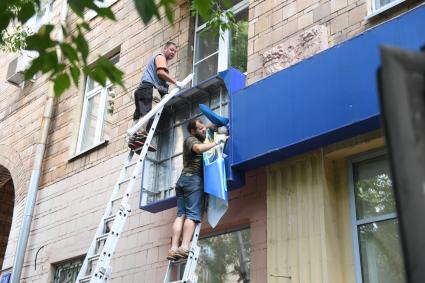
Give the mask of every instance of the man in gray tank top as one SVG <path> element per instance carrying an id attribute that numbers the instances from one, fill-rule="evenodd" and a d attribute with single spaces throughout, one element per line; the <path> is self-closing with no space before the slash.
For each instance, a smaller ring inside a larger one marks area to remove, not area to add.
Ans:
<path id="1" fill-rule="evenodd" d="M 172 42 L 167 42 L 164 47 L 163 52 L 154 55 L 150 59 L 143 74 L 139 85 L 134 94 L 135 110 L 133 117 L 133 124 L 137 123 L 138 120 L 149 112 L 161 99 L 164 95 L 168 93 L 168 83 L 174 84 L 180 88 L 184 87 L 183 83 L 175 80 L 169 73 L 167 65 L 168 61 L 174 58 L 177 50 L 176 44 Z M 136 151 L 136 153 L 140 153 L 142 147 L 147 135 L 146 129 L 149 129 L 154 119 L 151 119 L 145 126 L 131 137 L 129 141 L 129 148 Z M 156 151 L 155 146 L 151 145 L 149 149 L 151 151 Z"/>

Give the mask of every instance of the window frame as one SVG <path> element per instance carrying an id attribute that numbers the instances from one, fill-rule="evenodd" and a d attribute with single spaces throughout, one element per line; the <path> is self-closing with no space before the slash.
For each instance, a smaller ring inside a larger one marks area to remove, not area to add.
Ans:
<path id="1" fill-rule="evenodd" d="M 95 148 L 102 144 L 106 143 L 109 140 L 103 136 L 105 119 L 105 112 L 107 109 L 107 105 L 109 92 L 109 88 L 115 86 L 108 80 L 104 87 L 100 84 L 91 90 L 87 92 L 89 81 L 92 80 L 88 77 L 86 77 L 84 92 L 83 105 L 81 113 L 79 128 L 78 133 L 77 144 L 75 152 L 75 155 L 79 155 Z M 86 148 L 82 148 L 83 144 L 84 132 L 87 120 L 88 114 L 88 103 L 90 99 L 96 96 L 96 95 L 100 95 L 99 110 L 98 108 L 96 127 L 94 139 L 94 143 Z M 120 53 L 117 53 L 109 58 L 112 62 L 117 56 L 118 60 L 114 63 L 117 64 L 120 58 Z"/>
<path id="2" fill-rule="evenodd" d="M 41 10 L 36 12 L 24 25 L 26 27 L 30 30 L 30 34 L 34 34 L 38 32 L 42 25 L 50 22 L 52 14 L 53 2 L 54 1 L 50 1 L 44 2 L 43 1 L 39 4 L 41 5 Z"/>
<path id="3" fill-rule="evenodd" d="M 149 168 L 145 165 L 143 169 L 143 175 L 141 187 L 140 207 L 148 206 L 170 198 L 175 197 L 175 183 L 178 177 L 173 184 L 173 173 L 175 169 L 172 160 L 178 157 L 183 158 L 183 150 L 177 152 L 173 152 L 173 144 L 175 144 L 175 129 L 183 125 L 192 119 L 199 118 L 203 116 L 202 112 L 198 113 L 194 113 L 193 107 L 199 103 L 204 103 L 202 100 L 207 98 L 209 107 L 220 115 L 225 111 L 225 107 L 229 107 L 226 111 L 230 111 L 230 98 L 224 86 L 220 86 L 220 90 L 215 94 L 209 94 L 199 98 L 195 92 L 187 102 L 185 97 L 182 103 L 189 105 L 189 113 L 186 118 L 176 123 L 176 118 L 175 114 L 172 114 L 170 125 L 165 129 L 159 129 L 157 126 L 158 136 L 154 136 L 158 145 L 158 151 L 156 152 L 154 157 L 148 154 L 147 159 L 150 163 Z M 170 139 L 167 144 L 169 153 L 166 157 L 161 158 L 160 135 L 164 131 L 171 131 Z M 160 169 L 161 165 L 166 163 L 170 164 L 165 176 L 160 175 Z M 160 179 L 166 178 L 166 183 L 170 185 L 166 187 L 160 187 Z M 211 106 L 211 102 L 214 95 L 217 95 L 217 101 L 215 106 Z M 150 166 L 156 166 L 153 170 L 153 176 L 150 176 L 151 170 Z M 186 131 L 185 126 L 182 131 Z M 150 184 L 154 188 L 149 188 Z M 150 199 L 153 195 L 154 199 Z M 180 175 L 181 171 L 177 174 Z"/>
<path id="4" fill-rule="evenodd" d="M 104 88 L 100 85 L 87 93 L 86 91 L 89 80 L 87 77 L 86 83 L 83 106 L 80 123 L 77 147 L 76 153 L 81 153 L 87 151 L 96 146 L 106 141 L 105 139 L 101 140 L 103 128 L 104 117 L 108 92 L 107 89 L 113 85 L 109 82 Z M 93 144 L 83 149 L 82 146 L 83 141 L 83 137 L 88 115 L 87 110 L 88 112 L 88 103 L 90 99 L 95 97 L 96 95 L 100 95 L 100 100 L 98 109 L 96 127 L 94 140 Z"/>
<path id="5" fill-rule="evenodd" d="M 232 228 L 206 234 L 199 237 L 198 241 L 198 245 L 200 248 L 200 253 L 202 253 L 202 248 L 201 242 L 206 239 L 214 237 L 218 237 L 227 234 L 239 232 L 246 230 L 248 231 L 249 235 L 249 239 L 250 253 L 248 256 L 250 264 L 250 270 L 249 277 L 251 276 L 252 268 L 252 230 L 251 226 L 248 224 Z M 180 262 L 182 263 L 177 263 L 176 268 L 177 275 L 175 276 L 178 278 L 182 278 L 184 272 L 185 264 L 184 262 Z M 196 267 L 196 272 L 198 272 L 200 267 Z"/>
<path id="6" fill-rule="evenodd" d="M 367 5 L 368 13 L 366 17 L 365 16 L 365 20 L 368 20 L 400 4 L 406 1 L 407 0 L 396 0 L 389 3 L 385 5 L 380 7 L 381 8 L 376 9 L 375 5 L 375 1 L 377 0 L 369 0 L 368 2 L 367 0 Z"/>
<path id="7" fill-rule="evenodd" d="M 352 246 L 354 258 L 355 276 L 355 283 L 363 283 L 363 277 L 360 246 L 358 234 L 359 226 L 372 223 L 385 221 L 387 220 L 398 219 L 397 211 L 383 215 L 377 216 L 369 217 L 365 219 L 357 220 L 356 197 L 355 193 L 354 174 L 354 168 L 355 164 L 360 162 L 365 161 L 379 157 L 388 156 L 388 155 L 385 149 L 380 149 L 353 157 L 348 160 L 348 164 L 347 168 L 348 172 L 348 185 L 350 217 L 351 228 L 352 236 Z"/>
<path id="8" fill-rule="evenodd" d="M 119 1 L 117 0 L 110 0 L 98 1 L 94 0 L 94 4 L 101 8 L 106 8 L 111 6 L 117 2 Z M 87 11 L 84 16 L 85 21 L 89 21 L 96 17 L 98 15 L 96 11 L 92 10 L 87 10 Z"/>
<path id="9" fill-rule="evenodd" d="M 218 47 L 217 51 L 214 52 L 197 61 L 196 62 L 197 42 L 197 35 L 202 32 L 206 30 L 206 22 L 199 26 L 198 27 L 199 16 L 198 12 L 195 17 L 195 27 L 193 49 L 192 71 L 195 75 L 195 66 L 204 61 L 214 56 L 214 55 L 218 55 L 217 69 L 217 73 L 228 69 L 230 62 L 230 50 L 231 34 L 229 30 L 224 31 L 220 30 L 218 37 L 219 37 Z M 245 9 L 249 9 L 249 0 L 243 0 L 227 10 L 232 11 L 235 15 Z M 192 80 L 192 86 L 193 86 L 202 82 L 197 80 Z"/>
<path id="10" fill-rule="evenodd" d="M 73 258 L 62 261 L 58 263 L 53 264 L 52 278 L 51 282 L 54 283 L 56 283 L 58 278 L 55 276 L 59 275 L 57 273 L 59 268 L 63 268 L 67 266 L 65 265 L 75 265 L 76 277 L 77 278 L 82 265 L 84 261 L 84 257 L 75 257 L 77 258 Z"/>

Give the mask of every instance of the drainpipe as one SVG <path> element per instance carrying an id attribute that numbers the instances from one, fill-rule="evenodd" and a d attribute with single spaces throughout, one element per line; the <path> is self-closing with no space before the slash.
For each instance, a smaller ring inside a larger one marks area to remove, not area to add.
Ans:
<path id="1" fill-rule="evenodd" d="M 25 207 L 15 255 L 12 272 L 11 283 L 19 283 L 25 256 L 25 253 L 28 241 L 32 218 L 36 200 L 44 154 L 47 141 L 48 133 L 54 108 L 54 96 L 53 83 L 50 82 L 48 95 L 42 118 L 40 135 L 36 143 L 35 152 L 35 157 L 29 185 Z M 68 11 L 68 5 L 67 0 L 63 0 L 60 18 L 60 23 L 66 26 L 66 19 Z M 62 29 L 59 27 L 57 35 L 58 41 L 63 41 L 63 36 Z M 57 53 L 59 63 L 62 58 L 61 48 L 57 47 L 56 51 Z"/>

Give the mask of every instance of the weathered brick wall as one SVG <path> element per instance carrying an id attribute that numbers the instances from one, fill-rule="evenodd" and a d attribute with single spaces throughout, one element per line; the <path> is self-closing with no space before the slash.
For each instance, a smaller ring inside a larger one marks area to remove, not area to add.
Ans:
<path id="1" fill-rule="evenodd" d="M 84 92 L 84 77 L 80 81 L 80 88 L 72 87 L 55 104 L 55 111 L 50 128 L 39 192 L 23 272 L 23 282 L 48 282 L 51 278 L 52 264 L 85 254 L 128 149 L 124 139 L 125 133 L 131 123 L 133 111 L 133 93 L 138 84 L 144 67 L 152 54 L 161 50 L 164 43 L 171 40 L 179 45 L 177 57 L 169 64 L 171 74 L 182 80 L 191 70 L 192 63 L 193 19 L 190 14 L 188 1 L 179 0 L 174 9 L 175 25 L 169 25 L 164 16 L 144 27 L 131 0 L 118 0 L 112 7 L 118 22 L 106 21 L 96 17 L 90 21 L 93 30 L 87 33 L 92 54 L 89 61 L 95 64 L 96 54 L 110 55 L 119 50 L 121 55 L 118 65 L 125 73 L 124 78 L 126 90 L 118 88 L 114 103 L 113 125 L 109 142 L 101 148 L 69 160 L 75 153 Z M 407 4 L 393 13 L 381 16 L 372 21 L 365 21 L 366 9 L 365 2 L 344 0 L 318 1 L 314 0 L 282 1 L 250 1 L 249 20 L 248 65 L 248 82 L 252 83 L 264 76 L 263 54 L 280 44 L 291 45 L 291 39 L 297 38 L 302 32 L 318 25 L 324 26 L 327 31 L 327 46 L 331 46 L 349 38 L 414 4 Z M 11 267 L 12 263 L 34 154 L 34 142 L 38 136 L 42 113 L 49 85 L 43 76 L 21 90 L 4 82 L 0 82 L 0 163 L 10 171 L 15 188 L 14 216 L 3 268 Z M 161 282 L 166 263 L 163 259 L 170 241 L 170 227 L 175 214 L 175 208 L 155 215 L 137 209 L 138 194 L 134 194 L 132 201 L 133 212 L 127 224 L 113 263 L 115 282 Z M 236 228 L 242 225 L 250 225 L 251 231 L 253 282 L 266 282 L 266 243 L 265 176 L 261 171 L 248 174 L 247 187 L 231 193 L 230 211 L 217 231 Z M 1 73 L 6 74 L 8 64 L 14 56 L 10 54 L 0 54 Z M 54 20 L 58 17 L 61 1 L 55 1 Z M 68 24 L 73 27 L 77 20 L 75 14 L 68 17 Z M 35 254 L 41 248 L 36 264 L 38 268 L 34 271 Z M 211 231 L 206 227 L 204 232 Z"/>
<path id="2" fill-rule="evenodd" d="M 189 45 L 189 39 L 192 35 L 190 12 L 188 3 L 181 1 L 174 9 L 174 15 L 175 21 L 173 26 L 168 24 L 164 16 L 159 20 L 154 20 L 145 28 L 135 9 L 131 0 L 119 0 L 111 7 L 117 18 L 116 22 L 104 20 L 98 17 L 93 18 L 90 22 L 92 30 L 86 34 L 91 50 L 89 61 L 94 64 L 98 55 L 112 55 L 118 51 L 120 52 L 120 59 L 117 65 L 125 73 L 124 78 L 125 90 L 117 87 L 114 102 L 113 122 L 110 139 L 107 145 L 91 153 L 85 154 L 71 161 L 67 161 L 75 152 L 84 94 L 84 77 L 80 81 L 81 85 L 79 89 L 75 87 L 66 92 L 56 105 L 56 109 L 49 135 L 48 147 L 43 166 L 42 187 L 98 164 L 127 149 L 124 138 L 126 131 L 132 123 L 132 115 L 134 111 L 133 96 L 134 91 L 139 83 L 142 72 L 149 59 L 154 53 L 162 50 L 164 44 L 168 41 L 174 41 L 178 46 L 177 57 L 170 62 L 170 73 L 178 79 L 183 79 L 191 70 L 191 49 Z M 78 20 L 73 14 L 68 21 L 71 27 Z"/>
<path id="3" fill-rule="evenodd" d="M 101 216 L 106 202 L 120 170 L 120 162 L 124 159 L 125 153 L 105 161 L 102 166 L 95 166 L 46 187 L 39 192 L 37 204 L 26 255 L 25 268 L 22 277 L 22 282 L 50 282 L 53 264 L 68 259 L 83 255 L 87 250 Z M 166 256 L 170 244 L 171 228 L 176 212 L 175 208 L 154 214 L 137 209 L 139 197 L 136 192 L 131 199 L 132 211 L 127 221 L 112 262 L 113 274 L 111 282 L 162 282 L 167 263 Z M 229 210 L 220 224 L 214 231 L 205 223 L 201 235 L 213 232 L 230 230 L 249 226 L 251 238 L 251 274 L 252 282 L 266 282 L 266 175 L 263 169 L 248 173 L 246 186 L 242 189 L 231 192 L 229 198 Z M 37 258 L 37 271 L 33 269 L 35 255 L 42 246 Z"/>

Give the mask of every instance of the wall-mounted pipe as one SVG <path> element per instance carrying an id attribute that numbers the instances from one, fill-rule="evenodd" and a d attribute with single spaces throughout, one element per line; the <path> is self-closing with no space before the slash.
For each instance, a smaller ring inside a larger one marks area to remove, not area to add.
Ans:
<path id="1" fill-rule="evenodd" d="M 35 205 L 41 172 L 43 158 L 45 153 L 45 149 L 52 116 L 54 111 L 54 96 L 53 83 L 50 81 L 47 99 L 43 113 L 39 138 L 36 143 L 35 157 L 29 185 L 25 207 L 15 255 L 12 272 L 11 281 L 13 283 L 19 283 L 22 271 L 31 225 L 33 213 Z M 60 24 L 66 26 L 66 20 L 68 12 L 68 5 L 67 0 L 63 0 L 63 2 L 60 17 Z M 59 26 L 57 36 L 58 41 L 63 41 L 63 35 L 62 30 Z M 62 52 L 58 46 L 56 50 L 58 57 L 58 61 L 60 62 L 62 58 Z"/>

